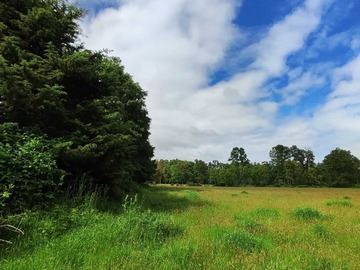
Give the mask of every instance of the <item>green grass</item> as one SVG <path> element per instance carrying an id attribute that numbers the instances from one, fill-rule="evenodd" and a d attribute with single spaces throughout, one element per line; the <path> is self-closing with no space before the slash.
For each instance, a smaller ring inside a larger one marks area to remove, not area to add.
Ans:
<path id="1" fill-rule="evenodd" d="M 238 249 L 245 252 L 258 252 L 269 249 L 271 244 L 269 240 L 264 238 L 260 236 L 257 236 L 251 233 L 245 232 L 240 230 L 232 229 L 216 228 L 212 233 L 214 236 L 214 240 L 219 244 L 224 246 L 226 250 L 234 249 Z"/>
<path id="2" fill-rule="evenodd" d="M 324 216 L 319 210 L 311 208 L 312 207 L 299 207 L 295 209 L 293 213 L 296 219 L 300 220 L 308 221 L 312 220 L 323 219 L 324 217 Z"/>
<path id="3" fill-rule="evenodd" d="M 335 200 L 330 200 L 325 204 L 328 206 L 333 206 L 348 207 L 352 207 L 353 205 L 353 204 L 350 199 L 339 199 Z"/>
<path id="4" fill-rule="evenodd" d="M 31 269 L 177 269 L 352 269 L 360 269 L 360 235 L 358 231 L 360 219 L 359 215 L 360 189 L 262 188 L 184 187 L 157 186 L 143 190 L 137 197 L 129 197 L 123 202 L 114 201 L 99 206 L 100 198 L 93 196 L 65 203 L 48 211 L 27 213 L 9 218 L 8 222 L 19 227 L 25 232 L 23 236 L 0 231 L 0 238 L 12 240 L 15 244 L 0 246 L 0 270 Z M 326 203 L 332 198 L 339 198 L 352 202 L 352 207 L 329 207 Z M 250 196 L 243 196 L 241 191 L 246 191 Z M 307 207 L 300 207 L 306 203 Z"/>

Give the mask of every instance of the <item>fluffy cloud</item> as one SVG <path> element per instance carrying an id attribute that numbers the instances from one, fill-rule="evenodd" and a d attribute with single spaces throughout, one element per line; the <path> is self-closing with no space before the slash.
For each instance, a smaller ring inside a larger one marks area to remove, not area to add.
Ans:
<path id="1" fill-rule="evenodd" d="M 360 156 L 360 143 L 359 139 L 360 133 L 360 55 L 359 55 L 343 66 L 335 70 L 333 78 L 333 90 L 328 97 L 325 104 L 315 113 L 313 125 L 319 132 L 318 136 L 322 139 L 322 144 L 324 144 L 328 147 L 341 147 L 353 150 L 356 155 Z"/>
<path id="2" fill-rule="evenodd" d="M 266 86 L 266 82 L 289 71 L 286 61 L 289 56 L 303 47 L 307 38 L 320 24 L 323 11 L 329 1 L 323 0 L 308 0 L 283 19 L 268 29 L 256 43 L 249 44 L 245 50 L 253 61 L 244 69 L 230 78 L 209 86 L 209 75 L 222 63 L 229 47 L 244 40 L 244 35 L 233 22 L 240 1 L 232 0 L 173 0 L 170 5 L 167 0 L 122 0 L 117 7 L 108 8 L 86 19 L 82 23 L 84 34 L 83 40 L 89 48 L 96 49 L 109 48 L 112 54 L 121 58 L 126 68 L 148 93 L 147 104 L 152 121 L 151 130 L 151 141 L 156 148 L 156 158 L 181 158 L 188 159 L 201 158 L 207 160 L 217 159 L 224 160 L 234 145 L 246 146 L 250 157 L 256 160 L 266 159 L 269 148 L 278 143 L 314 146 L 319 133 L 312 127 L 322 119 L 327 119 L 326 108 L 336 101 L 331 96 L 323 111 L 318 111 L 316 117 L 309 119 L 304 118 L 279 120 L 277 114 L 280 103 L 273 100 L 272 94 Z M 300 72 L 291 86 L 283 89 L 284 99 L 289 105 L 302 97 L 310 83 L 316 79 L 312 74 Z M 339 70 L 336 74 L 348 73 L 345 66 L 343 71 Z M 335 89 L 343 87 L 339 81 Z"/>

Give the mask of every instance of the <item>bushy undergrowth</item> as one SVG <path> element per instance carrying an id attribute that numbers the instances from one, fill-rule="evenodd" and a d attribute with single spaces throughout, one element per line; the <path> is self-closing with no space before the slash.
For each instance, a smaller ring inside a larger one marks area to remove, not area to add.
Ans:
<path id="1" fill-rule="evenodd" d="M 307 221 L 319 219 L 323 219 L 325 216 L 318 210 L 313 208 L 307 207 L 298 207 L 293 211 L 293 215 L 294 215 L 296 219 L 301 220 Z"/>
<path id="2" fill-rule="evenodd" d="M 0 269 L 27 269 L 26 265 L 39 269 L 78 269 L 91 264 L 90 260 L 96 258 L 111 247 L 112 252 L 116 252 L 117 256 L 124 255 L 131 250 L 161 247 L 169 239 L 179 236 L 184 232 L 181 226 L 175 224 L 165 213 L 155 213 L 151 211 L 143 211 L 136 200 L 127 199 L 124 204 L 118 204 L 122 214 L 99 211 L 96 206 L 96 195 L 83 198 L 83 203 L 77 207 L 70 205 L 64 205 L 56 207 L 50 212 L 29 212 L 19 215 L 9 217 L 7 221 L 15 224 L 25 232 L 25 236 L 18 236 L 9 234 L 5 235 L 15 243 L 11 245 L 0 245 Z"/>
<path id="3" fill-rule="evenodd" d="M 0 190 L 0 215 L 12 212 L 18 212 L 30 208 L 48 206 L 55 198 L 62 181 L 64 174 L 62 170 L 58 169 L 55 158 L 55 152 L 59 150 L 56 145 L 56 141 L 48 141 L 43 137 L 21 131 L 15 123 L 0 124 L 0 179 L 1 183 Z"/>

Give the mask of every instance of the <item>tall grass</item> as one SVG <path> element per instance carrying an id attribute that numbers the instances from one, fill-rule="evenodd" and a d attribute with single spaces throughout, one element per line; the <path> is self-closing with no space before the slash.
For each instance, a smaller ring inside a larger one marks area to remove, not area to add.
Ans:
<path id="1" fill-rule="evenodd" d="M 76 269 L 89 268 L 97 260 L 96 264 L 104 268 L 113 255 L 120 265 L 130 263 L 123 258 L 138 249 L 143 250 L 160 248 L 168 239 L 179 237 L 183 232 L 183 228 L 173 222 L 166 213 L 155 213 L 151 211 L 142 211 L 136 197 L 132 198 L 127 197 L 123 203 L 118 205 L 122 209 L 121 214 L 101 211 L 96 207 L 98 196 L 95 194 L 82 199 L 82 204 L 75 208 L 65 204 L 55 208 L 50 212 L 39 212 L 25 213 L 19 216 L 9 217 L 10 221 L 17 222 L 18 226 L 25 232 L 25 236 L 14 238 L 12 246 L 1 246 L 2 251 L 0 257 L 0 269 Z"/>
<path id="2" fill-rule="evenodd" d="M 327 206 L 333 206 L 348 207 L 352 207 L 353 205 L 353 204 L 350 199 L 336 199 L 328 201 L 326 203 Z"/>
<path id="3" fill-rule="evenodd" d="M 296 208 L 293 212 L 293 215 L 299 220 L 309 221 L 318 219 L 322 219 L 325 217 L 319 210 L 309 207 L 298 207 L 300 208 Z"/>
<path id="4" fill-rule="evenodd" d="M 309 269 L 360 269 L 360 252 L 358 228 L 359 194 L 357 189 L 326 189 L 326 193 L 319 189 L 302 189 L 301 193 L 296 189 L 258 188 L 248 188 L 250 196 L 241 196 L 241 188 L 183 187 L 160 187 L 147 189 L 137 196 L 131 195 L 120 201 L 104 199 L 102 195 L 83 192 L 82 196 L 72 197 L 67 201 L 48 211 L 29 212 L 9 218 L 10 223 L 19 227 L 24 231 L 24 237 L 16 234 L 9 235 L 13 245 L 0 245 L 0 269 L 47 269 L 157 269 L 163 270 L 172 269 Z M 353 207 L 339 209 L 327 207 L 323 204 L 329 197 L 342 198 L 350 195 Z M 297 208 L 303 203 L 309 206 Z M 331 219 L 325 218 L 331 213 Z"/>

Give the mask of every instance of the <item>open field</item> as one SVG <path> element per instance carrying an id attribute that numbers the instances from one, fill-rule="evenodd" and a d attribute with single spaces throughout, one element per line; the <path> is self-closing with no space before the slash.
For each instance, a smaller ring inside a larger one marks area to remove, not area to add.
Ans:
<path id="1" fill-rule="evenodd" d="M 24 218 L 23 229 L 30 232 L 0 255 L 0 269 L 360 269 L 360 189 L 306 188 L 250 188 L 182 187 L 158 186 L 144 191 L 137 203 L 128 199 L 122 211 L 100 211 L 89 205 L 79 208 L 62 209 L 51 216 L 32 216 Z"/>

